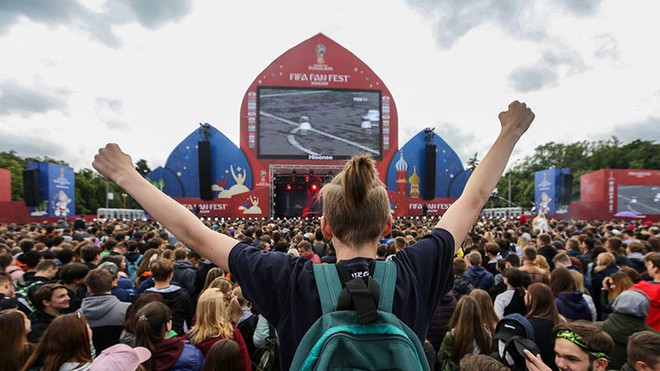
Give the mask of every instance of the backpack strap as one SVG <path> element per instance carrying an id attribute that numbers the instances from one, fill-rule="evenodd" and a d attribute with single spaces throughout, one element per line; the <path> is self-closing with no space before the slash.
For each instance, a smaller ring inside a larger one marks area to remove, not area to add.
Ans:
<path id="1" fill-rule="evenodd" d="M 396 268 L 396 264 L 392 261 L 378 261 L 377 259 L 374 274 L 374 279 L 380 284 L 380 297 L 378 309 L 379 310 L 390 313 L 392 312 L 394 293 L 395 292 L 396 278 L 397 273 Z"/>
<path id="2" fill-rule="evenodd" d="M 331 264 L 312 264 L 317 288 L 319 295 L 323 314 L 327 314 L 336 310 L 338 300 L 342 287 L 335 265 Z"/>
<path id="3" fill-rule="evenodd" d="M 325 314 L 336 310 L 340 295 L 343 289 L 337 267 L 332 264 L 313 264 L 313 268 L 317 287 L 319 294 L 323 313 Z M 378 310 L 391 313 L 392 311 L 396 280 L 396 264 L 391 261 L 375 261 L 376 264 L 373 278 L 380 287 L 379 294 L 379 301 Z"/>

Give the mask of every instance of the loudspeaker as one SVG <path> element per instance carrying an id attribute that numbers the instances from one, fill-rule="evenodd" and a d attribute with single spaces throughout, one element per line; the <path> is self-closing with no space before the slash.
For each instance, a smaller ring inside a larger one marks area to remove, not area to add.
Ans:
<path id="1" fill-rule="evenodd" d="M 425 147 L 425 168 L 423 183 L 423 190 L 422 199 L 429 200 L 435 198 L 436 178 L 436 157 L 437 149 L 436 145 L 427 144 Z"/>
<path id="2" fill-rule="evenodd" d="M 210 141 L 198 141 L 198 153 L 199 175 L 199 192 L 201 200 L 212 200 L 213 196 L 212 197 L 211 169 Z"/>
<path id="3" fill-rule="evenodd" d="M 573 178 L 572 174 L 560 174 L 559 204 L 566 205 L 570 204 L 572 196 L 572 186 Z"/>
<path id="4" fill-rule="evenodd" d="M 41 201 L 39 185 L 39 170 L 35 169 L 28 170 L 23 170 L 23 189 L 25 202 L 28 207 L 37 207 Z"/>

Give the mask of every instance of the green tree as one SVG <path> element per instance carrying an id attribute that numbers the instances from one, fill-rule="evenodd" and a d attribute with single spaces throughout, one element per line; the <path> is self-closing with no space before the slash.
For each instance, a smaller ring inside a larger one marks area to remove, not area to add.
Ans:
<path id="1" fill-rule="evenodd" d="M 480 161 L 479 161 L 477 157 L 478 153 L 475 152 L 474 156 L 468 159 L 467 163 L 466 161 L 467 169 L 474 171 L 477 167 Z"/>
<path id="2" fill-rule="evenodd" d="M 534 154 L 525 158 L 515 167 L 511 169 L 500 181 L 497 187 L 500 191 L 500 196 L 508 193 L 508 177 L 511 176 L 512 201 L 523 208 L 530 208 L 534 201 L 534 172 L 550 168 L 569 168 L 573 176 L 572 199 L 576 201 L 579 197 L 581 175 L 605 168 L 620 169 L 660 169 L 660 144 L 651 141 L 637 140 L 624 144 L 615 136 L 607 140 L 593 141 L 582 141 L 566 144 L 551 142 L 536 147 Z M 498 206 L 504 206 L 501 202 L 492 202 Z"/>
<path id="3" fill-rule="evenodd" d="M 23 200 L 23 180 L 22 173 L 26 166 L 26 161 L 17 155 L 15 151 L 12 150 L 8 152 L 0 152 L 0 168 L 2 168 L 10 171 L 11 177 L 11 188 L 12 200 L 17 201 Z"/>
<path id="4" fill-rule="evenodd" d="M 139 159 L 135 164 L 135 168 L 144 178 L 150 171 L 151 173 L 151 169 L 148 164 L 146 160 L 142 159 Z"/>

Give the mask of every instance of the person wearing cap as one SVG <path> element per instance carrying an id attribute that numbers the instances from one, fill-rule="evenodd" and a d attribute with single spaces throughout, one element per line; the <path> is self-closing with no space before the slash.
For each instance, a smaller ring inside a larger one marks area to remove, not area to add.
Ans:
<path id="1" fill-rule="evenodd" d="M 86 317 L 93 333 L 93 341 L 95 348 L 99 352 L 119 342 L 119 338 L 125 322 L 126 312 L 130 304 L 119 301 L 111 292 L 113 277 L 109 271 L 103 268 L 98 268 L 90 271 L 85 279 L 85 283 L 88 289 L 89 296 L 83 299 L 79 312 Z"/>
<path id="2" fill-rule="evenodd" d="M 640 331 L 655 331 L 645 323 L 650 307 L 650 302 L 647 296 L 643 292 L 636 290 L 629 290 L 622 293 L 618 296 L 612 305 L 613 312 L 609 315 L 605 321 L 597 322 L 596 325 L 611 336 L 614 342 L 614 347 L 610 355 L 610 368 L 618 369 L 622 367 L 626 360 L 627 356 L 626 349 L 629 337 L 633 334 Z"/>
<path id="3" fill-rule="evenodd" d="M 555 349 L 555 362 L 559 370 L 584 371 L 607 371 L 609 363 L 609 357 L 614 345 L 612 338 L 605 332 L 598 328 L 595 324 L 581 320 L 579 321 L 562 323 L 554 328 Z M 523 352 L 527 357 L 526 364 L 529 371 L 547 371 L 552 370 L 542 360 L 540 354 L 534 354 L 527 349 Z"/>
<path id="4" fill-rule="evenodd" d="M 132 301 L 131 296 L 128 290 L 120 286 L 119 265 L 112 261 L 106 261 L 97 266 L 98 268 L 103 269 L 110 273 L 112 277 L 112 287 L 110 293 L 122 302 L 129 303 Z M 105 258 L 111 258 L 110 256 Z"/>
<path id="5" fill-rule="evenodd" d="M 503 317 L 497 324 L 493 338 L 495 348 L 495 352 L 490 356 L 503 362 L 505 361 L 505 356 L 504 352 L 506 343 L 513 337 L 518 337 L 535 341 L 534 329 L 528 319 L 517 313 L 513 313 Z"/>
<path id="6" fill-rule="evenodd" d="M 133 348 L 125 344 L 116 344 L 102 351 L 98 357 L 92 362 L 90 371 L 135 371 L 144 362 L 151 358 L 151 353 L 147 348 L 141 347 L 137 347 Z"/>

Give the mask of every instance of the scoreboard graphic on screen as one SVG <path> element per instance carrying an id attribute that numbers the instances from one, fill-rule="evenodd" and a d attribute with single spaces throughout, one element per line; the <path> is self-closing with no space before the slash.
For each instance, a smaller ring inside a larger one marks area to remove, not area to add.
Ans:
<path id="1" fill-rule="evenodd" d="M 380 91 L 325 89 L 315 89 L 260 87 L 258 91 L 258 158 L 345 159 L 359 153 L 369 153 L 377 159 L 382 158 L 381 145 Z"/>

